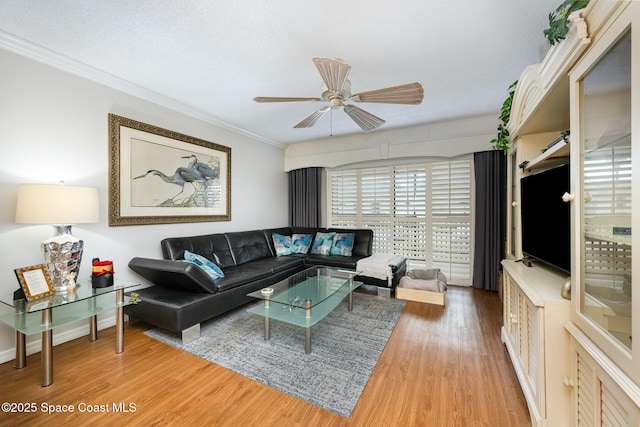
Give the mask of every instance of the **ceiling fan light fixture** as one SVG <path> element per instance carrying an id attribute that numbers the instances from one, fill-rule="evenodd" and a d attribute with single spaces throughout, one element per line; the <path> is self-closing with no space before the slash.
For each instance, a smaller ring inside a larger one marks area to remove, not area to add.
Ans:
<path id="1" fill-rule="evenodd" d="M 332 109 L 330 106 L 325 106 L 313 113 L 309 116 L 294 126 L 294 128 L 305 128 L 312 127 L 317 121 L 321 117 L 328 111 Z"/>
<path id="2" fill-rule="evenodd" d="M 348 104 L 349 105 L 344 105 L 344 110 L 363 131 L 367 132 L 375 129 L 379 127 L 385 123 L 386 121 L 356 106 Z"/>
<path id="3" fill-rule="evenodd" d="M 329 91 L 341 92 L 349 74 L 351 67 L 350 65 L 346 64 L 340 60 L 334 60 L 326 58 L 313 58 L 313 61 Z"/>
<path id="4" fill-rule="evenodd" d="M 318 58 L 312 59 L 322 78 L 323 82 L 321 98 L 264 97 L 255 97 L 254 102 L 280 102 L 303 101 L 325 101 L 327 104 L 294 126 L 294 128 L 306 128 L 311 127 L 328 111 L 342 107 L 347 115 L 364 131 L 371 131 L 385 124 L 384 120 L 352 104 L 345 104 L 345 102 L 363 102 L 416 105 L 422 102 L 424 95 L 424 91 L 420 83 L 412 83 L 369 91 L 351 95 L 351 83 L 348 79 L 351 66 L 338 59 Z"/>
<path id="5" fill-rule="evenodd" d="M 424 97 L 424 91 L 420 83 L 410 83 L 408 84 L 396 86 L 359 93 L 352 96 L 351 99 L 357 102 L 385 103 L 417 105 L 421 103 Z"/>

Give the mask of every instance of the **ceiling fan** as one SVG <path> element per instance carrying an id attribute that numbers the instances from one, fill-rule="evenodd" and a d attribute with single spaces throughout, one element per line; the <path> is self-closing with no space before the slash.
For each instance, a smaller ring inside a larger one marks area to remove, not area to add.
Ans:
<path id="1" fill-rule="evenodd" d="M 342 108 L 364 132 L 375 129 L 384 124 L 384 120 L 350 103 L 351 102 L 364 102 L 419 105 L 423 100 L 424 92 L 420 83 L 412 83 L 369 91 L 351 95 L 351 83 L 347 78 L 352 67 L 339 59 L 317 58 L 312 59 L 321 76 L 323 81 L 321 97 L 304 98 L 300 97 L 255 97 L 254 101 L 259 103 L 276 102 L 321 101 L 329 103 L 294 126 L 294 128 L 305 128 L 312 127 L 317 121 L 321 117 L 330 110 Z"/>

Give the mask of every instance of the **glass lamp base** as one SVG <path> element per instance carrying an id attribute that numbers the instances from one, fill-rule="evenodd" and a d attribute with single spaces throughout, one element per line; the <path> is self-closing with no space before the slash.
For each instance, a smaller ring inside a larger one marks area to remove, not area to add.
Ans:
<path id="1" fill-rule="evenodd" d="M 75 288 L 83 250 L 83 241 L 78 239 L 71 234 L 71 226 L 54 226 L 59 234 L 44 241 L 42 245 L 45 261 L 54 289 L 58 293 L 64 293 Z"/>

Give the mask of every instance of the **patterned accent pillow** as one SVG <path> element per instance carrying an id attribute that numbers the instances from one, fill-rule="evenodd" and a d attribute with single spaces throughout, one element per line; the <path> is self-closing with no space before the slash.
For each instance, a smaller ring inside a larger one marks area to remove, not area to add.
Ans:
<path id="1" fill-rule="evenodd" d="M 326 255 L 330 255 L 331 248 L 333 244 L 333 240 L 336 233 L 334 232 L 327 232 L 325 233 L 321 232 L 317 232 L 311 249 L 311 254 Z"/>
<path id="2" fill-rule="evenodd" d="M 333 242 L 330 252 L 331 255 L 352 256 L 352 254 L 355 238 L 355 233 L 336 233 Z"/>
<path id="3" fill-rule="evenodd" d="M 307 254 L 311 245 L 313 239 L 313 235 L 309 234 L 293 234 L 291 237 L 291 252 L 294 254 Z"/>
<path id="4" fill-rule="evenodd" d="M 291 246 L 292 240 L 290 236 L 286 236 L 275 233 L 273 233 L 272 236 L 274 247 L 276 252 L 276 256 L 280 256 L 289 255 L 293 252 Z"/>
<path id="5" fill-rule="evenodd" d="M 224 277 L 224 274 L 220 268 L 214 263 L 203 256 L 193 253 L 189 251 L 185 250 L 184 255 L 184 261 L 192 263 L 203 269 L 212 279 L 216 279 Z"/>

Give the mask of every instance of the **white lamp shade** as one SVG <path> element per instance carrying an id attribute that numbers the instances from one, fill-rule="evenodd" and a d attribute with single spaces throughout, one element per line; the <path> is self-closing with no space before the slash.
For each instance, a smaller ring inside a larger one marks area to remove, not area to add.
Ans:
<path id="1" fill-rule="evenodd" d="M 81 223 L 88 223 L 99 222 L 99 196 L 97 188 L 89 187 L 68 186 L 60 184 L 19 184 L 16 211 L 16 223 L 33 224 L 53 224 L 69 225 Z"/>

